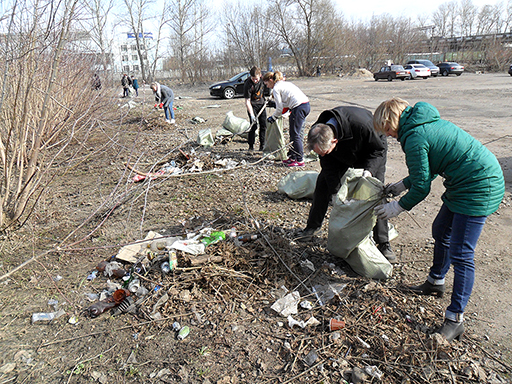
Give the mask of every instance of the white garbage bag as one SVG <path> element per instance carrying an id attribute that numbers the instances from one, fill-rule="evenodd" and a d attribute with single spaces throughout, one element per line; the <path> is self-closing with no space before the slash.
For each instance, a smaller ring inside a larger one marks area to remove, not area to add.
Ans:
<path id="1" fill-rule="evenodd" d="M 278 192 L 288 195 L 291 199 L 312 198 L 313 196 L 318 176 L 318 172 L 314 171 L 299 171 L 290 173 L 281 179 L 278 183 Z"/>
<path id="2" fill-rule="evenodd" d="M 343 258 L 352 268 L 355 272 L 363 276 L 376 279 L 385 279 L 390 277 L 392 272 L 392 266 L 389 262 L 378 250 L 371 237 L 376 218 L 373 212 L 373 208 L 381 203 L 383 184 L 376 178 L 362 176 L 363 169 L 349 169 L 341 180 L 341 186 L 336 196 L 330 216 L 327 248 L 333 255 Z"/>

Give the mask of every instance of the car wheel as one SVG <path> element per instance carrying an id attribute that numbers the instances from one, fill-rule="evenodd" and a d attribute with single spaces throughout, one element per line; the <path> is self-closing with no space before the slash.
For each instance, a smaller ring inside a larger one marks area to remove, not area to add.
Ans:
<path id="1" fill-rule="evenodd" d="M 378 81 L 378 77 L 376 76 L 374 76 L 374 80 L 377 81 Z M 511 75 L 512 77 L 512 74 Z"/>
<path id="2" fill-rule="evenodd" d="M 455 75 L 460 76 L 461 76 L 462 73 L 459 73 Z"/>
<path id="3" fill-rule="evenodd" d="M 403 77 L 402 76 L 401 81 L 403 81 L 407 78 Z"/>
<path id="4" fill-rule="evenodd" d="M 448 71 L 446 70 L 445 69 L 442 73 L 443 76 L 448 76 Z"/>
<path id="5" fill-rule="evenodd" d="M 412 75 L 409 75 L 408 80 L 413 80 L 413 79 Z"/>
<path id="6" fill-rule="evenodd" d="M 235 95 L 235 92 L 233 88 L 229 87 L 227 87 L 223 92 L 223 94 L 224 98 L 228 99 L 232 99 Z"/>
<path id="7" fill-rule="evenodd" d="M 392 81 L 393 79 L 391 75 L 388 75 L 387 79 L 388 81 Z"/>

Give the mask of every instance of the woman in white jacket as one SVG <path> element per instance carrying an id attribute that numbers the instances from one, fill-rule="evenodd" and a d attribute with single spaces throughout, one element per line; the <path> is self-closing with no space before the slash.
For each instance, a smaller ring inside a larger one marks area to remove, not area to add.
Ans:
<path id="1" fill-rule="evenodd" d="M 291 82 L 285 81 L 281 72 L 277 71 L 275 73 L 271 72 L 267 72 L 263 77 L 264 84 L 270 89 L 272 89 L 273 96 L 276 104 L 276 110 L 273 115 L 267 119 L 270 124 L 274 123 L 276 119 L 290 110 L 289 125 L 290 140 L 293 144 L 288 153 L 288 159 L 283 161 L 288 167 L 300 167 L 304 166 L 303 155 L 303 134 L 306 118 L 310 112 L 310 105 L 308 97 L 295 85 Z"/>

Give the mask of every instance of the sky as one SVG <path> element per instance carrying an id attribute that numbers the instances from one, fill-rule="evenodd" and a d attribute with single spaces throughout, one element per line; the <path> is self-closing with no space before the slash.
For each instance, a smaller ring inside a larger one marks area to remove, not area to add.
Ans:
<path id="1" fill-rule="evenodd" d="M 375 0 L 367 0 L 360 2 L 353 0 L 334 0 L 347 19 L 362 20 L 368 21 L 374 14 L 379 15 L 383 13 L 387 13 L 396 18 L 401 16 L 416 19 L 419 14 L 431 15 L 440 5 L 450 1 L 446 0 L 425 0 L 403 1 L 397 2 L 393 1 Z M 498 3 L 498 0 L 473 0 L 473 4 L 479 8 L 487 4 L 494 5 Z M 460 4 L 460 1 L 454 0 L 455 2 Z"/>

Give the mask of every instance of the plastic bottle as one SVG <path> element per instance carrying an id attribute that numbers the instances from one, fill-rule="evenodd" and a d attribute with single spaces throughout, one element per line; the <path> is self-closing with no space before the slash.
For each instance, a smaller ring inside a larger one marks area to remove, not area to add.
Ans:
<path id="1" fill-rule="evenodd" d="M 140 280 L 136 278 L 135 277 L 128 285 L 128 290 L 133 293 L 134 293 L 139 289 L 140 285 Z"/>
<path id="2" fill-rule="evenodd" d="M 92 305 L 87 309 L 91 317 L 94 318 L 98 316 L 102 313 L 111 308 L 115 307 L 125 300 L 125 298 L 129 296 L 130 292 L 124 289 L 119 289 L 114 292 L 112 296 L 104 300 L 98 302 Z"/>
<path id="3" fill-rule="evenodd" d="M 167 261 L 166 261 L 161 264 L 161 271 L 165 274 L 169 273 L 171 269 L 170 267 L 170 263 Z"/>
<path id="4" fill-rule="evenodd" d="M 177 260 L 177 256 L 176 251 L 172 250 L 170 250 L 169 253 L 169 260 L 170 270 L 174 270 L 177 266 L 178 264 Z"/>
<path id="5" fill-rule="evenodd" d="M 190 330 L 188 326 L 183 326 L 180 330 L 177 336 L 179 340 L 182 340 L 188 336 L 190 332 Z"/>
<path id="6" fill-rule="evenodd" d="M 237 239 L 242 242 L 247 242 L 255 240 L 259 237 L 257 234 L 248 234 L 240 236 Z"/>
<path id="7" fill-rule="evenodd" d="M 201 242 L 205 244 L 205 246 L 206 246 L 217 243 L 218 242 L 222 240 L 225 240 L 226 236 L 224 232 L 223 231 L 220 231 L 216 232 L 212 232 L 210 236 L 205 238 L 201 239 Z"/>
<path id="8" fill-rule="evenodd" d="M 59 317 L 65 314 L 65 311 L 61 309 L 57 312 L 41 313 L 33 313 L 32 316 L 32 323 L 34 323 L 38 321 L 50 321 Z"/>

